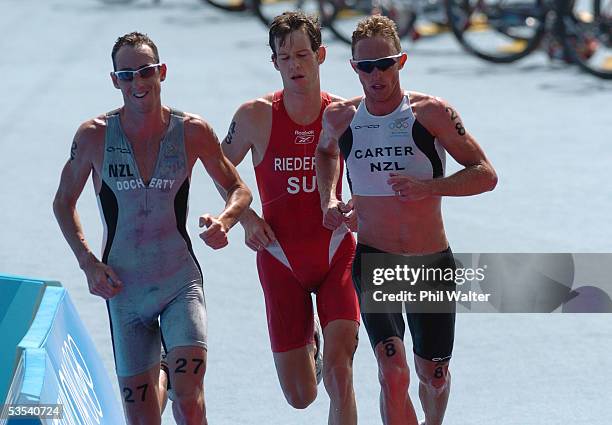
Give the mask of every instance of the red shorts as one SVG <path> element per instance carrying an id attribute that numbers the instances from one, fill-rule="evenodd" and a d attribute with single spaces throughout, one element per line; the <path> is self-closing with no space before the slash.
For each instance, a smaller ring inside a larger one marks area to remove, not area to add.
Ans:
<path id="1" fill-rule="evenodd" d="M 313 343 L 313 307 L 310 292 L 316 293 L 317 312 L 323 329 L 332 321 L 340 319 L 351 320 L 359 323 L 360 313 L 357 296 L 352 281 L 351 269 L 355 250 L 355 240 L 349 231 L 339 245 L 330 262 L 322 266 L 309 262 L 308 249 L 304 249 L 302 255 L 303 265 L 297 264 L 295 260 L 291 262 L 291 268 L 284 264 L 266 250 L 258 251 L 257 256 L 257 264 L 260 281 L 263 289 L 272 352 L 284 352 Z"/>

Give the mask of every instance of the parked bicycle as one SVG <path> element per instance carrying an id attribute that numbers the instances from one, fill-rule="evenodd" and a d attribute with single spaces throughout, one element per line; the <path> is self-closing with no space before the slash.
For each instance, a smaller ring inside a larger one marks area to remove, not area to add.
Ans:
<path id="1" fill-rule="evenodd" d="M 510 63 L 527 56 L 545 42 L 548 53 L 553 58 L 557 58 L 576 64 L 586 71 L 599 77 L 608 79 L 612 78 L 611 0 L 446 0 L 447 12 L 452 31 L 461 45 L 469 52 L 484 60 L 496 63 Z"/>
<path id="2" fill-rule="evenodd" d="M 244 11 L 248 9 L 246 4 L 244 0 L 200 0 L 204 3 L 206 3 L 220 9 L 233 12 L 236 11 Z M 127 4 L 135 2 L 137 0 L 99 0 L 104 3 L 113 5 L 120 4 Z M 151 0 L 156 4 L 160 4 L 162 0 Z"/>

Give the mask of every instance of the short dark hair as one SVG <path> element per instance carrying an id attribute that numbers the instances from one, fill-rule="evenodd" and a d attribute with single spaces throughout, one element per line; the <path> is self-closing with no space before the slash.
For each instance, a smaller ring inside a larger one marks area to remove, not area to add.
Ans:
<path id="1" fill-rule="evenodd" d="M 354 55 L 357 42 L 364 39 L 375 37 L 380 37 L 392 41 L 392 42 L 398 53 L 401 52 L 401 46 L 395 22 L 386 16 L 378 15 L 371 15 L 359 21 L 355 30 L 352 35 L 352 40 L 351 47 L 352 55 Z"/>
<path id="2" fill-rule="evenodd" d="M 150 47 L 153 51 L 156 63 L 159 63 L 159 56 L 157 47 L 153 41 L 145 34 L 138 32 L 132 32 L 119 37 L 116 41 L 113 47 L 111 55 L 114 70 L 116 70 L 116 63 L 115 61 L 116 55 L 120 48 L 124 46 L 134 46 L 146 45 Z"/>
<path id="3" fill-rule="evenodd" d="M 292 32 L 304 28 L 310 40 L 312 50 L 316 52 L 322 44 L 321 29 L 318 17 L 306 14 L 300 11 L 292 11 L 281 14 L 275 17 L 270 26 L 269 31 L 269 45 L 272 50 L 273 56 L 277 56 L 275 41 L 279 39 L 279 45 L 283 45 L 287 36 Z"/>

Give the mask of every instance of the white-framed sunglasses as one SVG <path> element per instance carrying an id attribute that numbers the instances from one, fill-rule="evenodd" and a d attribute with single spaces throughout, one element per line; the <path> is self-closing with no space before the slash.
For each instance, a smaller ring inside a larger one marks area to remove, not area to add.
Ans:
<path id="1" fill-rule="evenodd" d="M 161 62 L 156 64 L 153 64 L 144 66 L 136 70 L 128 70 L 114 71 L 113 73 L 118 80 L 125 81 L 132 81 L 137 73 L 143 79 L 152 77 L 157 69 L 161 66 Z"/>
<path id="2" fill-rule="evenodd" d="M 388 69 L 395 64 L 404 53 L 398 53 L 398 54 L 390 56 L 375 59 L 361 60 L 357 60 L 351 59 L 351 62 L 358 70 L 369 74 L 376 68 L 382 71 L 384 71 Z"/>

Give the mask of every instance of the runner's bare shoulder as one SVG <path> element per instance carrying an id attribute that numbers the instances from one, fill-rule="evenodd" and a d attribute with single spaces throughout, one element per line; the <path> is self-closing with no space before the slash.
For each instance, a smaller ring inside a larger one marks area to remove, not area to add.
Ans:
<path id="1" fill-rule="evenodd" d="M 445 108 L 449 106 L 446 101 L 438 97 L 427 94 L 416 92 L 409 92 L 409 95 L 411 107 L 416 117 L 424 126 L 426 122 L 432 122 L 439 118 L 445 114 Z"/>
<path id="2" fill-rule="evenodd" d="M 272 123 L 272 112 L 273 94 L 270 93 L 264 96 L 250 100 L 244 103 L 239 107 L 234 116 L 228 134 L 231 134 L 231 141 L 226 138 L 226 142 L 235 142 L 244 143 L 258 146 L 267 143 L 270 135 Z"/>
<path id="3" fill-rule="evenodd" d="M 83 160 L 100 166 L 103 159 L 105 135 L 107 125 L 105 115 L 101 115 L 84 122 L 79 126 L 72 143 L 70 155 L 70 160 Z"/>
<path id="4" fill-rule="evenodd" d="M 429 132 L 435 136 L 445 131 L 448 123 L 452 123 L 452 127 L 461 121 L 458 114 L 448 102 L 442 98 L 422 93 L 414 92 L 409 92 L 411 107 L 416 118 Z"/>
<path id="5" fill-rule="evenodd" d="M 265 130 L 266 125 L 271 126 L 272 112 L 273 94 L 267 94 L 267 95 L 247 101 L 240 106 L 235 115 L 235 119 L 238 124 L 249 130 Z"/>
<path id="6" fill-rule="evenodd" d="M 218 144 L 218 139 L 211 125 L 202 117 L 196 114 L 185 112 L 184 128 L 185 142 L 189 149 L 195 146 L 211 144 Z"/>
<path id="7" fill-rule="evenodd" d="M 362 97 L 358 97 L 352 99 L 339 101 L 331 103 L 325 110 L 323 118 L 323 126 L 328 136 L 337 140 L 349 126 L 354 116 L 357 107 Z"/>

